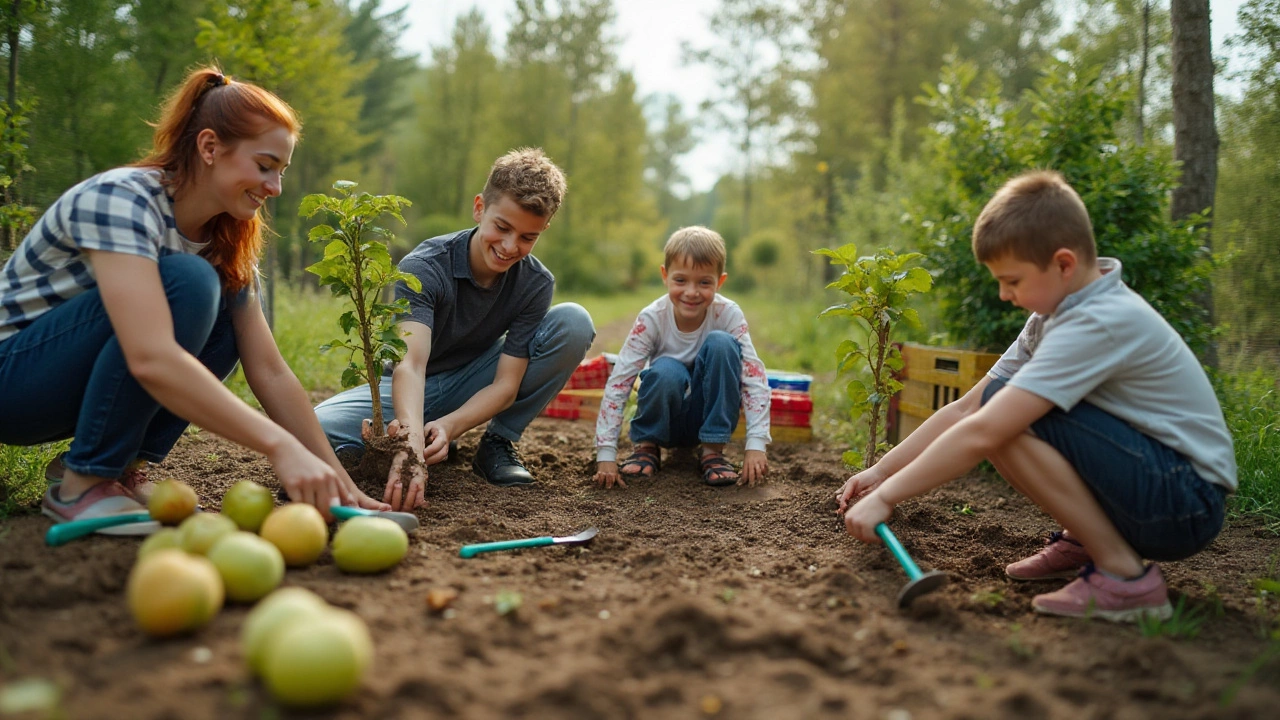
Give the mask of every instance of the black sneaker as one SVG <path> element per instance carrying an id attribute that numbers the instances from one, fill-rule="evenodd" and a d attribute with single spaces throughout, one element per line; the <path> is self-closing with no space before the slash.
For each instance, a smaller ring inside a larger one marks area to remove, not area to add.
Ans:
<path id="1" fill-rule="evenodd" d="M 474 471 L 492 485 L 503 486 L 531 485 L 535 480 L 522 463 L 512 442 L 491 432 L 486 432 L 478 444 L 472 465 Z"/>

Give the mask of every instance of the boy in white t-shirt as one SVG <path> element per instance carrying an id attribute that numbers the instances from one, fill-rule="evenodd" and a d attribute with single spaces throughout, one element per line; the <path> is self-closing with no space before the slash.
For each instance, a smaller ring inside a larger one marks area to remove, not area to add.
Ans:
<path id="1" fill-rule="evenodd" d="M 849 532 L 863 542 L 877 543 L 874 526 L 887 520 L 896 504 L 958 477 L 987 457 L 1007 481 L 1063 525 L 1043 551 L 1006 567 L 1008 577 L 1026 582 L 1079 575 L 1064 588 L 1034 597 L 1033 609 L 1046 614 L 1132 622 L 1147 614 L 1164 619 L 1173 614 L 1159 567 L 1143 560 L 1179 560 L 1204 549 L 1222 529 L 1225 495 L 1237 487 L 1233 447 L 1218 401 L 1201 366 L 1180 336 L 1144 299 L 1121 282 L 1121 264 L 1113 258 L 1097 258 L 1089 214 L 1077 194 L 1058 173 L 1038 171 L 1010 180 L 984 208 L 973 229 L 973 252 L 999 282 L 1001 298 L 1033 312 L 1023 331 L 988 375 L 958 401 L 944 407 L 871 468 L 851 477 L 836 495 Z"/>
<path id="2" fill-rule="evenodd" d="M 593 480 L 602 487 L 627 486 L 623 478 L 650 477 L 660 469 L 660 448 L 699 446 L 699 469 L 703 481 L 712 486 L 755 484 L 768 474 L 766 447 L 770 439 L 770 394 L 764 368 L 751 343 L 747 321 L 738 305 L 717 293 L 727 278 L 725 245 L 719 233 L 697 226 L 680 229 L 667 240 L 661 272 L 668 292 L 641 311 L 624 345 L 606 386 L 597 422 L 596 437 L 598 468 Z M 637 374 L 641 377 L 636 412 L 629 429 L 634 451 L 618 466 L 617 449 L 625 405 Z M 724 456 L 724 446 L 737 426 L 741 409 L 747 422 L 744 464 L 740 473 Z"/>

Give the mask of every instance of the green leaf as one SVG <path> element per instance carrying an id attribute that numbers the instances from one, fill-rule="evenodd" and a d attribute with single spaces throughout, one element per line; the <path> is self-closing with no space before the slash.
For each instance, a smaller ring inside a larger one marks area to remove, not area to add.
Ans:
<path id="1" fill-rule="evenodd" d="M 335 229 L 328 225 L 322 224 L 314 227 L 309 230 L 308 237 L 309 240 L 314 241 L 327 237 L 335 233 Z"/>
<path id="2" fill-rule="evenodd" d="M 1254 580 L 1254 586 L 1257 590 L 1273 594 L 1280 595 L 1280 581 L 1267 578 L 1259 578 Z"/>
<path id="3" fill-rule="evenodd" d="M 925 268 L 915 267 L 907 271 L 906 275 L 903 279 L 899 280 L 896 284 L 898 290 L 909 293 L 918 293 L 928 291 L 932 286 L 932 277 Z"/>
<path id="4" fill-rule="evenodd" d="M 358 185 L 357 183 L 350 181 L 342 180 L 334 181 L 333 188 L 341 192 L 348 193 Z"/>
<path id="5" fill-rule="evenodd" d="M 322 194 L 312 194 L 304 197 L 301 201 L 299 207 L 299 216 L 304 217 L 310 217 L 318 211 L 328 198 Z"/>
<path id="6" fill-rule="evenodd" d="M 342 387 L 347 388 L 355 387 L 366 381 L 363 375 L 354 364 L 344 370 L 341 377 L 341 381 Z"/>
<path id="7" fill-rule="evenodd" d="M 842 462 L 846 467 L 853 468 L 859 468 L 862 464 L 862 455 L 860 452 L 853 450 L 847 450 L 842 453 L 841 458 Z"/>
<path id="8" fill-rule="evenodd" d="M 340 316 L 339 323 L 344 333 L 350 334 L 356 327 L 358 323 L 358 319 L 354 310 L 350 310 L 345 312 Z"/>

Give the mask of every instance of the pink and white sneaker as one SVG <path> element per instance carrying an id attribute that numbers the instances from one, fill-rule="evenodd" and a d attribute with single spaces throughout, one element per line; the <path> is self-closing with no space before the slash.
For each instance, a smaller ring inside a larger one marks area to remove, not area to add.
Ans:
<path id="1" fill-rule="evenodd" d="M 1064 532 L 1052 532 L 1045 547 L 1036 554 L 1006 566 L 1006 575 L 1011 579 L 1023 581 L 1032 581 L 1075 577 L 1090 560 L 1088 553 L 1078 542 L 1071 538 Z"/>
<path id="2" fill-rule="evenodd" d="M 1058 591 L 1037 596 L 1032 599 L 1033 610 L 1043 614 L 1090 619 L 1099 618 L 1115 622 L 1136 622 L 1146 615 L 1163 620 L 1167 619 L 1174 613 L 1167 594 L 1167 586 L 1158 565 L 1152 563 L 1140 577 L 1129 580 L 1116 579 L 1096 570 L 1090 562 L 1081 571 L 1078 578 Z"/>

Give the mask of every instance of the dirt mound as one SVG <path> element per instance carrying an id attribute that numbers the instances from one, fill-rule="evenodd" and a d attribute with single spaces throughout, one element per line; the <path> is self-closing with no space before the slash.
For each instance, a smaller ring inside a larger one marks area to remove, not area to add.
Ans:
<path id="1" fill-rule="evenodd" d="M 287 572 L 286 583 L 305 587 L 367 619 L 377 648 L 373 669 L 361 692 L 323 718 L 779 718 L 1269 717 L 1280 704 L 1280 661 L 1264 666 L 1238 689 L 1236 683 L 1265 647 L 1259 631 L 1280 608 L 1258 602 L 1250 582 L 1267 573 L 1276 539 L 1254 521 L 1236 521 L 1208 551 L 1188 561 L 1164 565 L 1174 595 L 1213 609 L 1196 640 L 1145 638 L 1133 627 L 1052 619 L 1032 614 L 1029 600 L 1047 585 L 1011 583 L 1003 576 L 1003 565 L 1039 548 L 1053 525 L 1001 481 L 974 475 L 900 507 L 894 530 L 921 567 L 950 572 L 951 584 L 900 613 L 894 601 L 907 577 L 883 548 L 859 545 L 842 532 L 832 496 L 844 479 L 837 449 L 818 445 L 776 447 L 770 484 L 755 488 L 709 488 L 700 482 L 691 452 L 667 453 L 659 476 L 613 492 L 590 485 L 592 427 L 539 419 L 519 447 L 539 483 L 529 488 L 495 489 L 469 471 L 478 432 L 462 437 L 458 460 L 433 467 L 407 559 L 390 573 L 370 577 L 342 575 L 326 553 L 315 567 Z M 0 683 L 28 675 L 52 678 L 65 688 L 65 715 L 79 718 L 172 718 L 305 717 L 277 710 L 244 669 L 237 638 L 247 607 L 231 605 L 194 637 L 152 642 L 133 630 L 122 589 L 139 541 L 98 536 L 55 549 L 41 544 L 47 520 L 28 516 L 0 527 Z M 187 436 L 157 474 L 189 482 L 209 509 L 240 478 L 276 485 L 264 459 L 205 434 Z M 593 544 L 458 557 L 461 544 L 575 532 L 590 526 L 601 529 Z M 429 613 L 424 598 L 431 588 L 451 588 L 459 594 L 448 615 Z M 517 610 L 500 616 L 495 603 L 519 595 Z"/>

